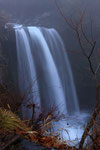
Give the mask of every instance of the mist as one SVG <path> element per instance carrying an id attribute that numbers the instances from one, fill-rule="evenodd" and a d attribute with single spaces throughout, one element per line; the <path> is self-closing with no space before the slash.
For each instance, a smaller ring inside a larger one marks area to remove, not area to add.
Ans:
<path id="1" fill-rule="evenodd" d="M 0 9 L 1 13 L 2 13 L 9 16 L 10 20 L 9 22 L 11 22 L 25 25 L 26 26 L 35 26 L 51 28 L 55 28 L 59 33 L 63 39 L 64 43 L 66 47 L 66 51 L 69 50 L 73 50 L 75 51 L 80 49 L 79 45 L 78 44 L 74 33 L 66 23 L 56 6 L 54 0 L 26 0 L 0 0 Z M 99 28 L 100 24 L 100 12 L 99 14 L 100 6 L 100 1 L 98 0 L 83 0 L 85 1 L 77 0 L 58 0 L 57 2 L 64 14 L 67 18 L 73 18 L 71 19 L 76 20 L 80 17 L 80 12 L 85 9 L 85 16 L 84 25 L 85 23 L 87 29 L 85 30 L 89 30 L 90 24 L 90 20 L 93 20 L 93 27 L 95 38 L 98 42 L 100 40 L 100 36 L 99 38 L 100 32 Z M 87 105 L 87 101 L 89 98 L 93 102 L 94 102 L 95 92 L 93 92 L 95 87 L 94 84 L 93 80 L 87 70 L 87 63 L 82 55 L 78 55 L 70 53 L 68 53 L 73 73 L 77 91 L 81 106 L 86 105 Z M 94 106 L 89 101 L 88 101 L 90 105 Z M 84 104 L 84 98 L 86 102 L 86 104 Z M 87 89 L 89 89 L 88 93 Z"/>

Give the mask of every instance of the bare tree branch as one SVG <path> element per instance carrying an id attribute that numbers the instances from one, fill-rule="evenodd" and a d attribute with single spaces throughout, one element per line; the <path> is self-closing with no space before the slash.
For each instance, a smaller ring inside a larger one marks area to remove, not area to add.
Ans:
<path id="1" fill-rule="evenodd" d="M 91 40 L 89 40 L 89 39 L 85 33 L 83 29 L 83 20 L 85 12 L 83 12 L 78 22 L 79 23 L 74 24 L 72 20 L 69 23 L 69 21 L 64 15 L 62 11 L 59 7 L 59 5 L 58 5 L 56 0 L 55 1 L 56 5 L 61 15 L 69 26 L 73 29 L 76 34 L 77 39 L 79 44 L 84 56 L 87 58 L 89 65 L 91 71 L 94 77 L 95 81 L 96 81 L 97 77 L 97 73 L 100 67 L 100 62 L 95 71 L 94 70 L 91 59 L 91 57 L 94 51 L 96 45 L 96 41 L 95 41 L 93 36 L 93 32 L 92 21 L 91 24 L 91 29 L 90 27 L 91 31 L 90 30 L 91 34 Z M 93 115 L 92 113 L 90 121 L 87 125 L 82 136 L 81 140 L 79 144 L 79 149 L 83 149 L 83 145 L 86 138 L 87 137 L 90 130 L 93 125 L 96 118 L 98 114 L 100 109 L 99 104 L 99 94 L 100 84 L 96 85 L 96 103 L 95 105 Z M 91 47 L 91 51 L 89 55 L 86 53 L 86 49 L 84 43 L 83 45 L 83 41 L 84 39 L 87 43 L 87 46 Z"/>

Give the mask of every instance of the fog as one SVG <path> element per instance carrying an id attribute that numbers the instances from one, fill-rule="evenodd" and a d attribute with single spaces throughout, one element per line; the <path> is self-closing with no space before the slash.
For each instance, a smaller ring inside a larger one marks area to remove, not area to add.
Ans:
<path id="1" fill-rule="evenodd" d="M 1 13 L 6 14 L 11 17 L 10 18 L 10 22 L 12 22 L 27 25 L 39 26 L 43 26 L 49 28 L 55 28 L 60 34 L 63 39 L 64 42 L 66 47 L 66 51 L 69 50 L 80 50 L 79 46 L 75 37 L 74 33 L 69 27 L 66 23 L 65 21 L 60 14 L 55 4 L 55 0 L 0 0 L 0 9 Z M 85 15 L 86 17 L 84 23 L 86 26 L 86 31 L 88 31 L 90 27 L 90 19 L 94 20 L 93 21 L 93 27 L 95 38 L 95 39 L 99 44 L 100 36 L 99 38 L 100 32 L 99 28 L 100 26 L 100 12 L 99 14 L 100 8 L 100 1 L 98 0 L 57 0 L 57 2 L 62 10 L 65 16 L 69 18 L 76 19 L 78 19 L 79 16 L 81 11 L 85 9 L 86 11 Z M 72 67 L 75 82 L 79 99 L 81 100 L 81 105 L 87 105 L 87 100 L 89 105 L 91 105 L 91 101 L 94 101 L 95 93 L 95 85 L 92 78 L 90 73 L 88 73 L 88 68 L 87 66 L 88 64 L 84 56 L 76 54 L 69 53 L 69 56 Z M 83 103 L 85 102 L 86 104 Z"/>
<path id="2" fill-rule="evenodd" d="M 11 20 L 24 24 L 38 25 L 49 27 L 55 27 L 59 30 L 65 30 L 66 28 L 64 20 L 62 18 L 59 13 L 55 4 L 55 0 L 29 0 L 0 0 L 0 8 L 1 12 L 6 13 L 11 16 Z M 96 26 L 99 26 L 100 24 L 99 18 L 100 16 L 99 11 L 100 7 L 100 3 L 99 0 L 83 0 L 85 1 L 77 0 L 57 0 L 57 2 L 62 10 L 63 10 L 65 16 L 68 17 L 77 18 L 80 14 L 80 12 L 84 9 L 86 9 L 87 23 L 89 22 L 89 18 L 87 17 L 91 17 L 94 20 L 96 20 Z"/>

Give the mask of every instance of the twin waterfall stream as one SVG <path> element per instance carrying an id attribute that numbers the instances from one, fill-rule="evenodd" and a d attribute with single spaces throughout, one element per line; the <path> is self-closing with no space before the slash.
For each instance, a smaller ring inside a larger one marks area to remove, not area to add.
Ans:
<path id="1" fill-rule="evenodd" d="M 77 96 L 76 92 L 72 73 L 71 68 L 67 54 L 67 52 L 65 48 L 61 38 L 55 29 L 49 29 L 37 27 L 31 27 L 15 26 L 16 42 L 17 49 L 18 69 L 18 83 L 21 94 L 25 92 L 30 89 L 30 93 L 28 97 L 29 98 L 31 103 L 34 103 L 38 105 L 41 111 L 44 110 L 49 110 L 51 106 L 58 106 L 58 111 L 62 113 L 67 116 L 72 117 L 70 114 L 73 114 L 73 116 L 76 114 L 78 121 L 80 120 L 80 113 Z M 68 121 L 70 126 L 68 129 L 69 133 L 69 135 L 66 134 L 68 133 L 62 133 L 63 137 L 67 139 L 68 140 L 70 134 L 70 140 L 75 140 L 76 138 L 80 138 L 84 130 L 79 127 L 78 129 L 76 118 L 73 119 Z M 32 115 L 32 110 L 22 106 L 21 109 L 22 116 L 26 119 L 30 119 Z M 67 121 L 63 122 L 62 121 L 58 123 L 61 128 L 67 128 L 68 124 L 67 125 Z M 24 103 L 28 104 L 29 102 L 25 99 Z M 83 115 L 84 119 L 85 115 Z M 82 117 L 81 115 L 81 119 L 82 121 Z"/>

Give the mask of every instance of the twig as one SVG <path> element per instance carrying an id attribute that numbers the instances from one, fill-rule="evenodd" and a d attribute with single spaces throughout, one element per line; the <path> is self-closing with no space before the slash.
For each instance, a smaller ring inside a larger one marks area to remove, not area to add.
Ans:
<path id="1" fill-rule="evenodd" d="M 78 41 L 81 48 L 84 56 L 87 57 L 84 46 L 83 45 L 80 37 L 79 30 L 77 29 L 75 30 Z"/>
<path id="2" fill-rule="evenodd" d="M 75 30 L 75 26 L 72 20 L 73 19 L 68 20 L 63 13 L 63 12 L 59 6 L 56 0 L 54 0 L 56 6 L 60 14 L 63 18 L 64 20 L 67 24 L 68 26 L 69 24 L 69 28 L 70 27 L 74 30 Z"/>
<path id="3" fill-rule="evenodd" d="M 91 71 L 93 74 L 94 76 L 95 74 L 91 61 L 91 59 L 90 59 L 92 55 L 95 48 L 96 42 L 96 40 L 93 45 L 92 49 L 89 56 L 88 57 L 87 56 L 90 67 Z"/>
<path id="4" fill-rule="evenodd" d="M 93 44 L 88 38 L 85 33 L 83 29 L 83 24 L 81 22 L 81 28 L 82 34 L 84 37 L 84 38 L 87 42 L 89 44 L 92 46 L 93 46 Z"/>
<path id="5" fill-rule="evenodd" d="M 97 67 L 95 73 L 95 77 L 100 67 L 100 62 Z"/>
<path id="6" fill-rule="evenodd" d="M 93 146 L 95 143 L 96 147 L 98 147 L 98 143 L 96 141 L 93 137 L 93 136 L 88 133 L 89 136 L 93 142 Z"/>
<path id="7" fill-rule="evenodd" d="M 92 55 L 96 44 L 96 40 L 93 45 L 92 49 L 89 56 L 88 57 L 89 60 Z"/>
<path id="8" fill-rule="evenodd" d="M 93 114 L 92 115 L 90 121 L 87 125 L 85 129 L 82 137 L 79 145 L 79 149 L 82 149 L 83 147 L 84 142 L 86 138 L 88 135 L 88 133 L 93 125 L 96 118 L 100 110 L 99 103 L 99 91 L 100 85 L 97 85 L 96 90 L 96 103 Z"/>
<path id="9" fill-rule="evenodd" d="M 81 140 L 79 144 L 79 149 L 81 150 L 83 147 L 84 142 L 86 138 L 88 135 L 88 133 L 93 125 L 95 118 L 96 120 L 97 114 L 98 114 L 100 109 L 99 108 L 95 108 L 90 120 L 90 121 L 87 125 L 82 136 Z"/>
<path id="10" fill-rule="evenodd" d="M 93 31 L 93 24 L 91 19 L 91 37 L 93 44 L 94 42 Z"/>
<path id="11" fill-rule="evenodd" d="M 2 150 L 4 150 L 16 141 L 21 137 L 19 135 L 15 135 L 12 139 L 7 142 L 1 149 Z"/>

